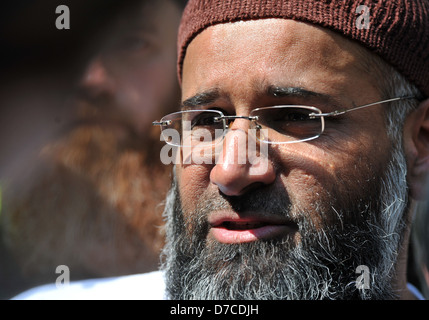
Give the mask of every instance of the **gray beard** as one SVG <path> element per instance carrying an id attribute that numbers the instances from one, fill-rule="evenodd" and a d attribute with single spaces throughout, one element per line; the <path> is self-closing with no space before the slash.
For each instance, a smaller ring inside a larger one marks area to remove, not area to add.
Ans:
<path id="1" fill-rule="evenodd" d="M 398 253 L 407 221 L 408 198 L 406 182 L 406 167 L 403 153 L 399 150 L 394 150 L 392 158 L 383 175 L 376 181 L 372 181 L 365 186 L 360 185 L 361 195 L 347 200 L 345 195 L 335 193 L 331 190 L 329 206 L 321 202 L 313 205 L 315 211 L 324 219 L 322 228 L 316 228 L 305 212 L 292 207 L 288 199 L 273 198 L 273 190 L 259 190 L 241 197 L 217 197 L 216 201 L 208 199 L 199 199 L 199 206 L 193 213 L 186 215 L 193 218 L 187 221 L 183 214 L 177 184 L 175 178 L 167 199 L 165 214 L 167 218 L 166 230 L 167 242 L 163 252 L 167 289 L 170 299 L 248 299 L 252 300 L 273 299 L 303 300 L 324 299 L 397 299 L 392 283 Z M 237 211 L 254 210 L 285 215 L 299 226 L 301 241 L 295 245 L 290 239 L 273 239 L 241 244 L 224 244 L 207 239 L 208 226 L 207 215 L 210 211 L 228 207 Z M 369 284 L 365 287 L 356 286 L 359 275 L 355 268 L 364 265 L 369 269 Z"/>

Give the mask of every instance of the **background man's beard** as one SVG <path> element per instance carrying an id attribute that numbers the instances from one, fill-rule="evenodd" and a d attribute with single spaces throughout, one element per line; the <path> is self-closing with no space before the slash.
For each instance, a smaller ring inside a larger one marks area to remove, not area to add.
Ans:
<path id="1" fill-rule="evenodd" d="M 152 271 L 157 268 L 161 249 L 164 243 L 164 236 L 159 229 L 163 224 L 161 203 L 164 199 L 170 182 L 170 172 L 165 166 L 155 165 L 156 148 L 160 149 L 160 141 L 152 142 L 152 150 L 148 148 L 127 121 L 105 122 L 101 116 L 95 116 L 89 121 L 78 121 L 65 128 L 63 135 L 45 145 L 39 158 L 35 159 L 27 168 L 29 173 L 13 180 L 4 191 L 2 214 L 2 232 L 7 248 L 17 265 L 14 269 L 14 285 L 22 279 L 27 287 L 52 282 L 56 266 L 66 264 L 72 271 L 73 279 L 105 277 Z"/>
<path id="2" fill-rule="evenodd" d="M 396 298 L 391 281 L 395 268 L 397 255 L 406 223 L 406 213 L 408 204 L 405 160 L 400 150 L 395 150 L 384 176 L 376 183 L 370 182 L 361 197 L 345 201 L 343 195 L 329 195 L 334 199 L 342 199 L 341 204 L 333 199 L 330 205 L 322 204 L 316 205 L 317 214 L 326 218 L 322 227 L 315 227 L 305 212 L 298 213 L 296 218 L 291 218 L 289 212 L 290 204 L 273 203 L 271 198 L 256 194 L 250 194 L 240 198 L 236 205 L 282 212 L 298 224 L 302 241 L 295 245 L 290 239 L 280 239 L 262 240 L 252 243 L 226 245 L 206 239 L 208 228 L 206 217 L 207 213 L 222 206 L 216 197 L 216 205 L 208 198 L 193 214 L 187 214 L 194 219 L 186 222 L 182 211 L 180 198 L 175 180 L 167 198 L 166 211 L 167 219 L 167 244 L 163 251 L 168 293 L 172 299 L 391 299 Z M 356 282 L 360 274 L 356 273 L 356 268 L 361 265 L 368 267 L 370 274 L 369 289 L 357 289 Z M 235 208 L 230 198 L 227 202 L 238 211 L 247 209 L 242 207 Z"/>

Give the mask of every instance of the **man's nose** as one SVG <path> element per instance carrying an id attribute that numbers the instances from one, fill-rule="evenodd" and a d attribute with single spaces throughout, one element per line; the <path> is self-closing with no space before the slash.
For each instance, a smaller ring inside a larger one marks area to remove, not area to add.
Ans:
<path id="1" fill-rule="evenodd" d="M 80 82 L 81 86 L 85 88 L 89 92 L 95 95 L 103 93 L 112 93 L 114 90 L 114 78 L 111 76 L 105 63 L 100 56 L 97 56 L 89 63 L 84 73 Z"/>
<path id="2" fill-rule="evenodd" d="M 254 137 L 243 130 L 230 130 L 224 139 L 222 151 L 210 173 L 210 179 L 212 183 L 216 184 L 221 192 L 229 196 L 238 196 L 262 185 L 270 184 L 274 182 L 276 177 L 274 166 L 268 158 L 268 148 L 267 144 L 262 144 L 258 146 Z"/>

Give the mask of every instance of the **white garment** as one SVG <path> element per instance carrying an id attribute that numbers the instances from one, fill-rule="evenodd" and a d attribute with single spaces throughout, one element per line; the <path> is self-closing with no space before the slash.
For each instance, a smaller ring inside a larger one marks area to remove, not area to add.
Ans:
<path id="1" fill-rule="evenodd" d="M 14 297 L 13 300 L 165 300 L 165 287 L 164 276 L 161 270 L 149 273 L 132 275 L 100 279 L 94 279 L 71 282 L 58 288 L 55 284 L 50 284 L 37 287 L 24 292 Z"/>

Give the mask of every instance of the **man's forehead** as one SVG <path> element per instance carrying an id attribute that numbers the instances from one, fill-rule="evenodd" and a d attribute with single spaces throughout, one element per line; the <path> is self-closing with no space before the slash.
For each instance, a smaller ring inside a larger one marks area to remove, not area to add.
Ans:
<path id="1" fill-rule="evenodd" d="M 200 86 L 213 80 L 219 83 L 211 83 L 212 88 L 218 86 L 227 79 L 237 83 L 247 81 L 252 84 L 253 88 L 257 85 L 265 84 L 269 86 L 276 85 L 310 88 L 308 84 L 310 78 L 314 81 L 323 81 L 329 76 L 332 81 L 336 80 L 340 83 L 342 78 L 349 77 L 362 77 L 364 67 L 362 50 L 359 45 L 329 30 L 320 27 L 297 21 L 284 19 L 261 19 L 259 20 L 244 21 L 214 25 L 204 30 L 193 39 L 188 48 L 184 62 L 183 87 L 187 92 L 190 85 L 197 86 L 190 90 L 194 93 L 204 91 L 208 89 Z M 366 74 L 366 81 L 376 81 Z M 231 71 L 232 64 L 235 69 Z"/>
<path id="2" fill-rule="evenodd" d="M 215 52 L 217 60 L 222 54 L 224 58 L 238 59 L 262 53 L 270 58 L 273 51 L 293 52 L 297 50 L 296 56 L 305 59 L 312 59 L 317 57 L 324 65 L 338 65 L 339 68 L 344 68 L 343 64 L 348 63 L 352 55 L 357 56 L 361 59 L 364 48 L 334 32 L 324 28 L 294 20 L 273 18 L 256 20 L 244 21 L 214 25 L 204 30 L 193 39 L 189 45 L 187 54 L 194 48 L 200 57 L 206 58 L 212 56 Z M 245 50 L 237 52 L 237 48 Z M 246 56 L 242 56 L 242 52 L 246 52 Z M 344 59 L 339 60 L 341 55 Z"/>

